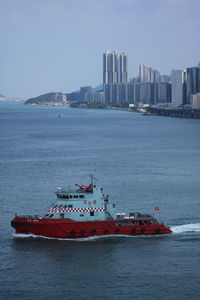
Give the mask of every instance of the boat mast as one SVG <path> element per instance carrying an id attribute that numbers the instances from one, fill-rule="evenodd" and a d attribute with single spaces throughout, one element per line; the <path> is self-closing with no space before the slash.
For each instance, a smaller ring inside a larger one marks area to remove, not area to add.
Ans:
<path id="1" fill-rule="evenodd" d="M 90 176 L 91 182 L 91 187 L 92 187 L 96 186 L 96 182 L 97 180 L 95 175 L 93 175 L 95 174 L 91 172 Z"/>

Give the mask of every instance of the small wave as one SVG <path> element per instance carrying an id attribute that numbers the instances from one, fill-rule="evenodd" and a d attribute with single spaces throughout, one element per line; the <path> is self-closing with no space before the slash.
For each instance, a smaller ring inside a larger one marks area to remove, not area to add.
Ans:
<path id="1" fill-rule="evenodd" d="M 73 239 L 65 238 L 56 238 L 43 236 L 39 235 L 29 234 L 17 234 L 15 233 L 11 235 L 14 236 L 12 237 L 19 239 L 29 239 L 31 238 L 38 239 L 42 238 L 40 239 L 56 240 L 67 240 L 71 241 Z"/>
<path id="2" fill-rule="evenodd" d="M 172 226 L 171 228 L 173 232 L 174 233 L 178 233 L 193 232 L 199 232 L 200 230 L 200 223 L 190 223 L 192 224 L 187 224 L 175 226 Z"/>
<path id="3" fill-rule="evenodd" d="M 93 236 L 82 238 L 61 238 L 47 237 L 38 235 L 30 234 L 17 234 L 15 233 L 11 235 L 14 236 L 12 237 L 19 239 L 31 239 L 29 238 L 38 239 L 56 240 L 57 240 L 69 241 L 80 242 L 94 241 L 102 239 L 113 238 L 135 238 L 140 236 L 121 235 L 109 235 Z M 142 236 L 141 234 L 140 238 Z"/>

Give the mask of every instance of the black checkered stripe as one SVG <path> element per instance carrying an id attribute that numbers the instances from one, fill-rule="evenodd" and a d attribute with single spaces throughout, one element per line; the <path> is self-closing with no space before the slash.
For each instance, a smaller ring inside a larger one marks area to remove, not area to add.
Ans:
<path id="1" fill-rule="evenodd" d="M 52 208 L 47 211 L 49 212 L 55 212 L 53 213 L 57 212 L 59 213 L 72 212 L 86 212 L 95 211 L 93 212 L 105 211 L 105 208 L 73 208 L 69 209 L 59 208 Z"/>

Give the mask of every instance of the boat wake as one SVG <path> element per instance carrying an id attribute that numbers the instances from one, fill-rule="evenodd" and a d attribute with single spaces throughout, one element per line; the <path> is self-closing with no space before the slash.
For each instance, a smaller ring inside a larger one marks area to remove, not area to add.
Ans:
<path id="1" fill-rule="evenodd" d="M 174 233 L 179 234 L 179 233 L 200 232 L 200 223 L 192 223 L 190 224 L 186 224 L 182 225 L 172 226 L 171 229 L 173 232 Z"/>
<path id="2" fill-rule="evenodd" d="M 14 233 L 11 235 L 15 238 L 20 239 L 40 239 L 55 240 L 72 241 L 76 242 L 87 241 L 95 241 L 100 239 L 111 238 L 117 238 L 115 237 L 126 238 L 135 237 L 137 236 L 123 235 L 108 235 L 94 236 L 82 238 L 61 238 L 47 237 L 38 235 L 30 234 L 18 234 Z"/>
<path id="3" fill-rule="evenodd" d="M 19 239 L 38 239 L 42 238 L 40 239 L 55 240 L 66 240 L 64 241 L 68 240 L 69 241 L 74 240 L 76 239 L 62 238 L 46 237 L 45 236 L 30 234 L 19 234 L 15 233 L 11 235 L 14 236 L 12 237 Z"/>

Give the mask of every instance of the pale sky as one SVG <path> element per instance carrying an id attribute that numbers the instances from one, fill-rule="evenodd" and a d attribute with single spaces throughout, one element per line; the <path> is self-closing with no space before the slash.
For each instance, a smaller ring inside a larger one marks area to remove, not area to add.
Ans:
<path id="1" fill-rule="evenodd" d="M 170 74 L 172 69 L 183 69 L 187 67 L 196 66 L 200 61 L 200 0 L 0 0 L 0 94 L 7 96 L 29 98 L 53 91 L 66 93 L 78 90 L 81 86 L 90 85 L 94 87 L 102 83 L 102 54 L 107 50 L 123 51 L 127 53 L 128 59 L 128 73 L 129 77 L 138 75 L 139 64 L 146 64 L 157 69 L 163 74 Z"/>

